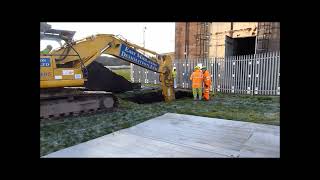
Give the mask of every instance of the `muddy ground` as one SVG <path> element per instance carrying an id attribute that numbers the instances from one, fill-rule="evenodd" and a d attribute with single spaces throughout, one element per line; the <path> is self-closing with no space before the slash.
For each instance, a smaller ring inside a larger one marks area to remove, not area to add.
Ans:
<path id="1" fill-rule="evenodd" d="M 160 89 L 156 88 L 153 90 L 149 90 L 146 92 L 143 90 L 131 92 L 121 93 L 123 94 L 117 94 L 117 97 L 121 98 L 124 100 L 125 100 L 140 104 L 148 104 L 152 103 L 163 102 L 164 100 L 164 98 Z M 191 98 L 192 96 L 193 95 L 189 92 L 183 91 L 176 91 L 175 93 L 175 97 L 176 99 L 180 99 L 188 97 Z"/>

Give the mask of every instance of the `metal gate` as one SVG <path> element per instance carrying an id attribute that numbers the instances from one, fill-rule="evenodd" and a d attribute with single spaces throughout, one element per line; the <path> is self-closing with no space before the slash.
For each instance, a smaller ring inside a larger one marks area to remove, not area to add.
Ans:
<path id="1" fill-rule="evenodd" d="M 177 75 L 177 87 L 182 88 L 191 89 L 191 84 L 190 77 L 195 66 L 200 63 L 204 66 L 207 66 L 209 72 L 211 73 L 212 83 L 211 91 L 216 92 L 241 94 L 262 95 L 280 95 L 280 52 L 268 52 L 266 53 L 238 56 L 230 56 L 223 58 L 211 58 L 203 60 L 195 59 L 185 59 L 181 60 L 177 59 L 173 61 L 173 66 L 176 67 Z M 159 74 L 135 65 L 131 65 L 131 78 L 132 82 L 139 82 L 143 84 L 159 84 Z"/>

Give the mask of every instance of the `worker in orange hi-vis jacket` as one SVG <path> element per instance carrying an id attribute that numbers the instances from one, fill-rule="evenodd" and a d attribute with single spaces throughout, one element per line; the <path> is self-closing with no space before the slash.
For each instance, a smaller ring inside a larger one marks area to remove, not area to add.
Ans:
<path id="1" fill-rule="evenodd" d="M 197 94 L 200 101 L 202 98 L 202 86 L 203 76 L 199 66 L 196 66 L 194 72 L 191 74 L 190 79 L 192 82 L 192 90 L 194 98 L 194 100 L 197 100 Z"/>
<path id="2" fill-rule="evenodd" d="M 204 91 L 203 96 L 204 100 L 208 101 L 210 96 L 210 92 L 211 80 L 211 76 L 206 66 L 203 66 L 201 70 L 202 70 L 203 74 L 203 83 Z"/>

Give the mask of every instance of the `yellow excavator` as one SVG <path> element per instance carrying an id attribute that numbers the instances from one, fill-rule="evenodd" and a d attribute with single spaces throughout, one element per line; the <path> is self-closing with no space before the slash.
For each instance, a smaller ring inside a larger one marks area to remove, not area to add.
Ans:
<path id="1" fill-rule="evenodd" d="M 40 119 L 45 119 L 55 117 L 74 115 L 85 113 L 108 110 L 117 107 L 118 101 L 116 97 L 110 92 L 89 90 L 81 88 L 88 79 L 88 73 L 87 66 L 91 64 L 98 57 L 103 54 L 108 54 L 155 72 L 159 73 L 159 77 L 161 82 L 162 93 L 166 102 L 169 102 L 175 99 L 175 95 L 173 87 L 172 68 L 172 59 L 168 56 L 159 54 L 129 42 L 123 38 L 110 34 L 99 34 L 91 36 L 75 41 L 72 39 L 76 31 L 59 30 L 53 29 L 45 23 L 41 23 L 40 32 L 40 40 L 54 40 L 60 43 L 61 47 L 53 50 L 48 54 L 40 54 Z"/>

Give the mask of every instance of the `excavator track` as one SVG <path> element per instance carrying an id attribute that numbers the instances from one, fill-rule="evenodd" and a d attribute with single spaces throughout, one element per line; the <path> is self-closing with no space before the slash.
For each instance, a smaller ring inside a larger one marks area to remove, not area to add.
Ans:
<path id="1" fill-rule="evenodd" d="M 86 91 L 67 89 L 68 90 L 54 92 L 54 91 L 41 92 L 40 97 L 40 121 L 46 120 L 50 120 L 68 117 L 80 116 L 87 115 L 94 113 L 106 112 L 114 110 L 118 105 L 118 100 L 116 96 L 109 92 L 99 91 Z"/>

